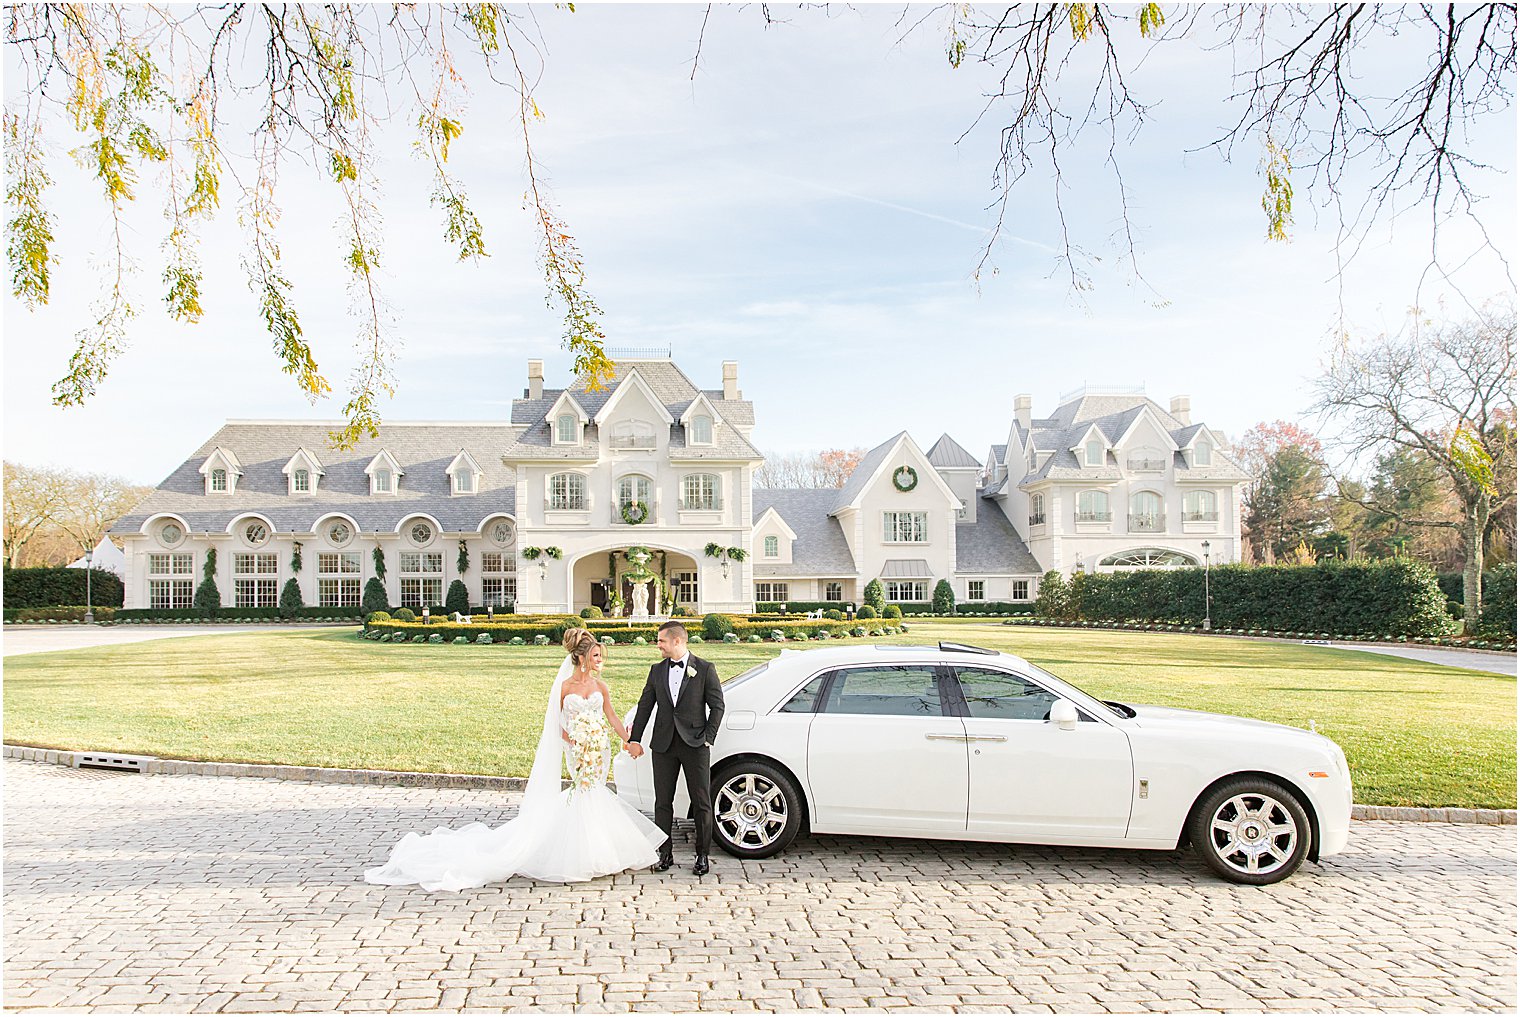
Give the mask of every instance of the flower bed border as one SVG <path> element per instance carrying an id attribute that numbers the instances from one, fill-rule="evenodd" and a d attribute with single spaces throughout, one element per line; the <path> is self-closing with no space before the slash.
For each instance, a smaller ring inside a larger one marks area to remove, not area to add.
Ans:
<path id="1" fill-rule="evenodd" d="M 1005 619 L 1001 624 L 1043 627 L 1099 629 L 1125 631 L 1149 631 L 1231 637 L 1363 643 L 1372 645 L 1419 646 L 1460 649 L 1483 652 L 1512 653 L 1516 651 L 1516 641 L 1492 637 L 1475 639 L 1447 636 L 1437 637 L 1379 636 L 1362 633 L 1353 635 L 1318 632 L 1293 632 L 1258 629 L 1216 628 L 1205 630 L 1201 626 L 1162 623 L 1094 621 L 1038 618 Z"/>

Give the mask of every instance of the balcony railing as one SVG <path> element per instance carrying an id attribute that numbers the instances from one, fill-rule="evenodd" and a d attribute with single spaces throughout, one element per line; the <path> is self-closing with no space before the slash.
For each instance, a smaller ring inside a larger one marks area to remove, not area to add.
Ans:
<path id="1" fill-rule="evenodd" d="M 1161 472 L 1165 470 L 1166 463 L 1164 459 L 1148 458 L 1130 458 L 1126 460 L 1126 468 L 1133 472 Z"/>
<path id="2" fill-rule="evenodd" d="M 1183 522 L 1217 522 L 1220 514 L 1216 511 L 1184 511 L 1182 516 Z"/>
<path id="3" fill-rule="evenodd" d="M 615 449 L 626 450 L 652 450 L 657 447 L 654 436 L 632 435 L 634 436 L 615 436 L 610 439 L 610 446 Z"/>
<path id="4" fill-rule="evenodd" d="M 1046 515 L 1042 511 L 1041 513 L 1031 514 L 1029 517 L 1029 525 L 1033 526 L 1038 525 L 1044 525 L 1046 521 Z"/>
<path id="5" fill-rule="evenodd" d="M 1076 522 L 1111 522 L 1113 518 L 1112 511 L 1077 511 L 1076 516 Z"/>
<path id="6" fill-rule="evenodd" d="M 1161 516 L 1155 515 L 1142 515 L 1130 514 L 1129 519 L 1129 532 L 1160 532 L 1164 530 L 1164 522 Z"/>

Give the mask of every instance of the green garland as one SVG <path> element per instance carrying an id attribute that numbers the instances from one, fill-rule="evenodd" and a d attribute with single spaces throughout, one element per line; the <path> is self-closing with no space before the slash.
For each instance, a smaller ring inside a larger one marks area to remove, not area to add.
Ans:
<path id="1" fill-rule="evenodd" d="M 383 582 L 385 578 L 386 572 L 385 557 L 382 548 L 377 544 L 372 550 L 372 558 L 376 577 Z"/>
<path id="2" fill-rule="evenodd" d="M 470 566 L 470 556 L 465 539 L 460 539 L 458 543 L 458 554 L 456 562 L 457 571 L 462 575 L 467 572 Z"/>
<path id="3" fill-rule="evenodd" d="M 893 472 L 892 481 L 895 488 L 900 492 L 906 493 L 912 491 L 918 484 L 918 474 L 912 466 L 903 465 Z M 906 483 L 899 481 L 899 474 L 907 473 L 907 479 Z"/>
<path id="4" fill-rule="evenodd" d="M 291 567 L 293 572 L 298 573 L 301 571 L 303 562 L 301 553 L 302 545 L 300 542 L 294 542 L 291 561 Z"/>

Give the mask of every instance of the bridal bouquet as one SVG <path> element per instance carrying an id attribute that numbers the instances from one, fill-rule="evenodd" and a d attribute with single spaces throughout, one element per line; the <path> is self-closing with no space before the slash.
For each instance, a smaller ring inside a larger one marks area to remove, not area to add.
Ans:
<path id="1" fill-rule="evenodd" d="M 575 743 L 571 751 L 573 763 L 573 791 L 591 789 L 600 775 L 602 761 L 607 748 L 609 730 L 604 717 L 600 712 L 586 711 L 575 716 L 569 726 L 569 732 Z"/>

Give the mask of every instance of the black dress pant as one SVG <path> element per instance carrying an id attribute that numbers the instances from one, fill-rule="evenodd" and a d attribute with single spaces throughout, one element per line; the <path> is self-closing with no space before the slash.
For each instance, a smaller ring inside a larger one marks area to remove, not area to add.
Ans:
<path id="1" fill-rule="evenodd" d="M 713 824 L 710 783 L 710 749 L 706 746 L 691 747 L 677 733 L 668 752 L 651 752 L 655 795 L 655 822 L 667 837 L 661 851 L 669 851 L 672 845 L 670 837 L 673 823 L 673 803 L 678 772 L 684 771 L 687 791 L 692 804 L 696 833 L 696 854 L 704 856 L 709 853 Z"/>

